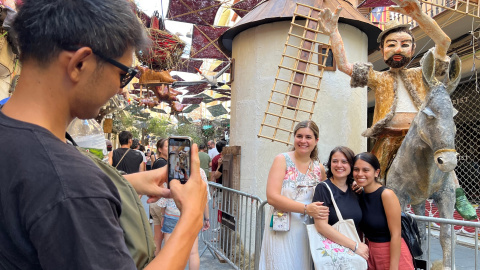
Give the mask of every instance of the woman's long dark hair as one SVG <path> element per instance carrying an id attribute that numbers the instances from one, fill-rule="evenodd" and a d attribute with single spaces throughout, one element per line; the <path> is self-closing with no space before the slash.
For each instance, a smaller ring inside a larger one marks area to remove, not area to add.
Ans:
<path id="1" fill-rule="evenodd" d="M 331 167 L 331 160 L 333 155 L 337 152 L 341 152 L 346 158 L 350 166 L 351 170 L 350 174 L 347 176 L 347 180 L 346 182 L 349 187 L 354 182 L 353 176 L 353 172 L 354 158 L 355 156 L 353 151 L 349 148 L 345 146 L 336 146 L 330 153 L 327 163 L 327 170 L 328 168 L 327 174 L 327 178 L 329 178 L 333 177 L 333 175 Z"/>

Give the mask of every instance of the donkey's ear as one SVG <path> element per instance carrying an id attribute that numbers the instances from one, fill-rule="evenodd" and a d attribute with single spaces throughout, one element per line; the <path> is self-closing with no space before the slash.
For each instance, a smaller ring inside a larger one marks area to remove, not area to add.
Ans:
<path id="1" fill-rule="evenodd" d="M 423 78 L 427 84 L 431 87 L 435 85 L 436 84 L 435 71 L 435 60 L 433 52 L 429 50 L 423 60 L 422 65 L 422 72 Z"/>
<path id="2" fill-rule="evenodd" d="M 461 78 L 461 61 L 457 54 L 453 54 L 451 57 L 448 72 L 448 82 L 446 83 L 446 87 L 447 93 L 451 95 L 455 90 Z"/>

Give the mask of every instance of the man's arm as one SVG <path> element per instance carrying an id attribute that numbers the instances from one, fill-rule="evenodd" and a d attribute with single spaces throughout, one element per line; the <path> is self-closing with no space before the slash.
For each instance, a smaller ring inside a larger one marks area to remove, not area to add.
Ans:
<path id="1" fill-rule="evenodd" d="M 201 179 L 200 172 L 200 165 L 198 155 L 198 149 L 196 143 L 191 148 L 192 154 L 192 174 L 186 184 L 182 184 L 177 180 L 170 181 L 170 188 L 177 206 L 182 213 L 173 233 L 160 252 L 156 257 L 145 269 L 184 269 L 186 265 L 194 242 L 203 224 L 204 209 L 207 201 L 207 190 L 206 183 Z"/>
<path id="2" fill-rule="evenodd" d="M 419 2 L 416 0 L 393 0 L 399 7 L 391 7 L 388 9 L 392 12 L 400 13 L 404 15 L 409 16 L 418 23 L 420 27 L 435 43 L 435 58 L 445 61 L 449 61 L 449 58 L 446 54 L 449 47 L 451 43 L 451 40 L 444 32 L 439 26 L 434 19 L 429 16 L 422 11 Z"/>
<path id="3" fill-rule="evenodd" d="M 113 151 L 110 151 L 108 154 L 108 162 L 111 166 L 113 163 Z"/>
<path id="4" fill-rule="evenodd" d="M 338 69 L 351 77 L 353 70 L 353 64 L 349 63 L 346 57 L 343 40 L 338 30 L 338 20 L 342 7 L 338 6 L 333 14 L 330 9 L 326 8 L 321 10 L 319 14 L 320 22 L 320 30 L 324 32 L 325 34 L 330 36 L 331 47 L 336 63 Z"/>

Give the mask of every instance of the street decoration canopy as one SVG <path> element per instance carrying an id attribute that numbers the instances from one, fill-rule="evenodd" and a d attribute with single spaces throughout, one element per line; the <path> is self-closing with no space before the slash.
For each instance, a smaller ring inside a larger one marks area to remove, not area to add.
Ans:
<path id="1" fill-rule="evenodd" d="M 170 1 L 167 18 L 171 20 L 199 25 L 213 25 L 214 23 L 215 17 L 219 8 L 222 4 L 222 2 L 214 0 L 178 0 L 174 1 Z"/>
<path id="2" fill-rule="evenodd" d="M 227 55 L 221 50 L 218 44 L 218 38 L 230 27 L 217 27 L 198 25 L 194 25 L 193 31 L 192 42 L 192 46 L 190 56 L 192 58 L 211 58 L 225 60 L 229 59 Z"/>
<path id="3" fill-rule="evenodd" d="M 221 115 L 228 114 L 228 112 L 224 107 L 222 104 L 218 104 L 213 106 L 207 107 L 207 109 L 213 117 L 217 117 Z"/>

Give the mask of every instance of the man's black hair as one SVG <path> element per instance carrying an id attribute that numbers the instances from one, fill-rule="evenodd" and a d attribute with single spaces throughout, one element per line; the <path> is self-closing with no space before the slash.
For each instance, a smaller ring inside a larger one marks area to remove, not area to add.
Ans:
<path id="1" fill-rule="evenodd" d="M 127 131 L 122 131 L 121 133 L 120 131 L 119 137 L 119 141 L 120 145 L 127 145 L 129 140 L 133 138 L 133 136 L 131 132 Z"/>
<path id="2" fill-rule="evenodd" d="M 227 145 L 227 142 L 223 140 L 221 140 L 217 142 L 216 147 L 217 151 L 220 153 L 222 153 L 223 148 Z"/>

